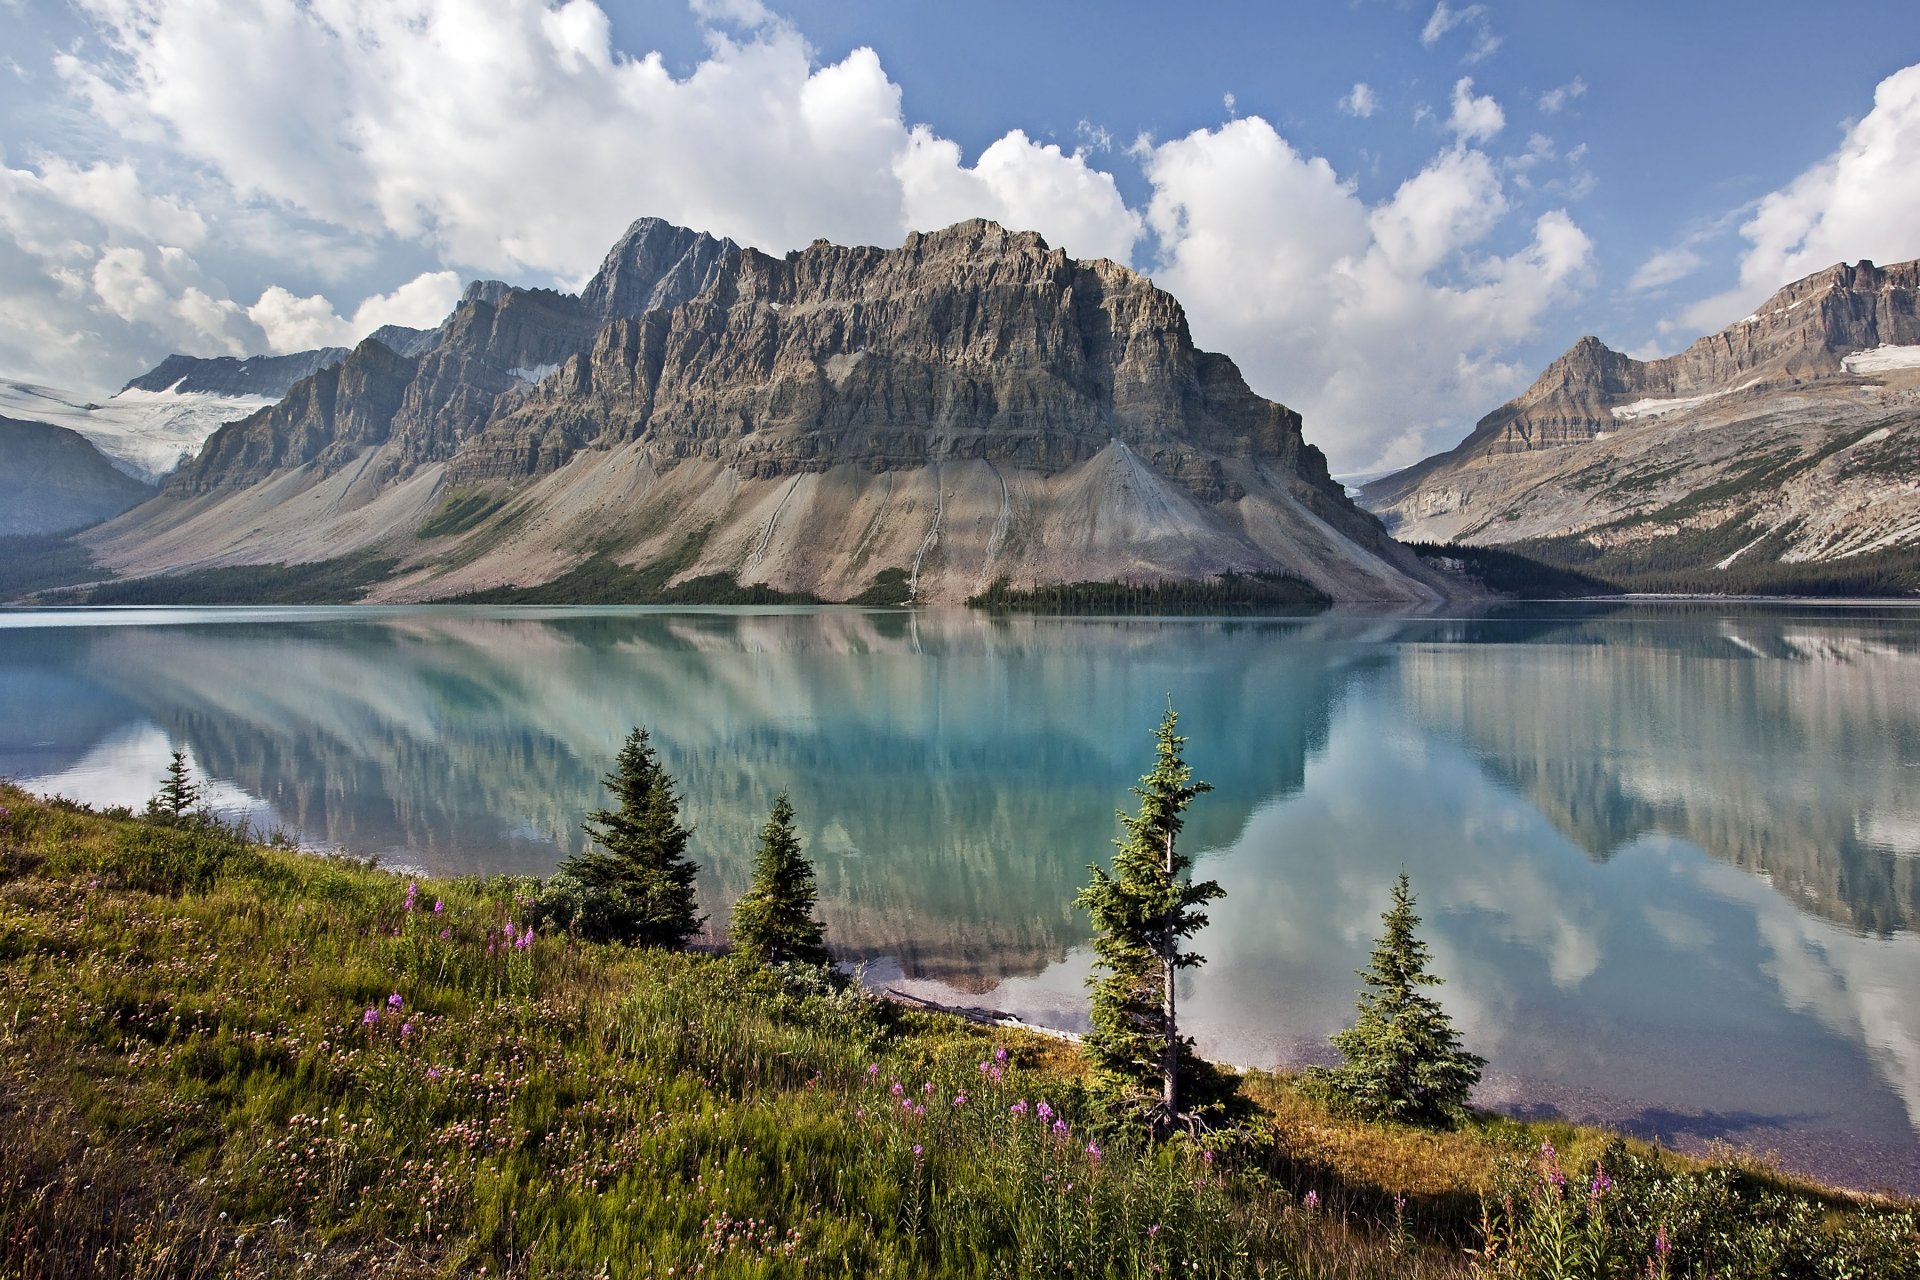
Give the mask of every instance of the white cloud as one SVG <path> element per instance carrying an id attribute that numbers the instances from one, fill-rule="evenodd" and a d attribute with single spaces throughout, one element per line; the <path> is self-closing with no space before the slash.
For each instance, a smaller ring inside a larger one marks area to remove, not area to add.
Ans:
<path id="1" fill-rule="evenodd" d="M 1473 41 L 1462 61 L 1471 64 L 1485 59 L 1500 47 L 1501 37 L 1493 33 L 1485 5 L 1475 4 L 1455 10 L 1440 0 L 1423 29 L 1420 38 L 1422 45 L 1430 49 L 1452 30 L 1463 27 L 1472 31 Z"/>
<path id="2" fill-rule="evenodd" d="M 1557 114 L 1571 101 L 1585 95 L 1588 87 L 1583 78 L 1577 76 L 1568 83 L 1549 90 L 1541 94 L 1537 101 L 1538 109 L 1545 114 Z"/>
<path id="3" fill-rule="evenodd" d="M 381 322 L 432 324 L 452 299 L 452 271 L 567 284 L 581 280 L 631 218 L 648 213 L 778 252 L 824 236 L 843 243 L 898 244 L 906 233 L 978 215 L 1038 231 L 1073 255 L 1130 261 L 1146 226 L 1158 233 L 1157 275 L 1186 303 L 1202 344 L 1235 356 L 1258 389 L 1307 411 L 1309 432 L 1344 466 L 1408 460 L 1526 380 L 1510 350 L 1588 270 L 1588 242 L 1565 213 L 1513 219 L 1498 166 L 1475 147 L 1505 126 L 1500 104 L 1458 83 L 1448 123 L 1455 141 L 1388 199 L 1369 204 L 1322 159 L 1300 155 L 1258 116 L 1132 150 L 1152 187 L 1146 209 L 1129 208 L 1112 174 L 1092 165 L 1112 141 L 1089 125 L 1072 151 L 1013 130 L 975 155 L 902 115 L 902 94 L 870 48 L 823 62 L 795 29 L 753 0 L 702 0 L 708 48 L 689 70 L 616 49 L 605 10 L 590 0 L 81 0 L 99 35 L 55 59 L 69 89 L 128 145 L 127 157 L 29 179 L 19 210 L 1 190 L 0 362 L 42 370 L 94 367 L 92 381 L 117 380 L 168 351 L 348 344 Z M 250 257 L 242 310 L 220 283 L 161 253 L 166 243 L 210 255 L 209 243 Z M 1440 7 L 1428 23 L 1432 44 L 1457 29 L 1476 36 L 1469 61 L 1496 46 L 1482 6 Z M 412 282 L 345 310 L 332 299 L 367 294 L 373 263 L 407 255 Z M 1378 110 L 1378 94 L 1357 84 L 1346 106 Z M 101 267 L 103 247 L 138 252 Z"/>
<path id="4" fill-rule="evenodd" d="M 1684 245 L 1654 253 L 1635 271 L 1627 286 L 1630 292 L 1642 292 L 1660 288 L 1691 275 L 1705 265 L 1705 260 L 1696 252 Z"/>
<path id="5" fill-rule="evenodd" d="M 1057 145 L 1033 143 L 1018 129 L 989 146 L 970 169 L 961 163 L 958 146 L 921 126 L 912 131 L 908 148 L 894 166 L 903 191 L 906 226 L 918 230 L 937 229 L 968 217 L 986 216 L 1014 228 L 1048 228 L 1051 243 L 1066 246 L 1078 257 L 1110 257 L 1125 263 L 1141 230 L 1140 216 L 1127 208 L 1111 176 L 1088 167 L 1078 156 L 1066 156 Z"/>
<path id="6" fill-rule="evenodd" d="M 1463 77 L 1454 84 L 1448 127 L 1461 142 L 1486 141 L 1498 134 L 1505 126 L 1505 115 L 1497 101 L 1490 96 L 1473 96 L 1473 78 Z"/>
<path id="7" fill-rule="evenodd" d="M 1549 306 L 1583 284 L 1591 271 L 1592 243 L 1566 213 L 1554 211 L 1535 218 L 1525 245 L 1507 256 L 1482 251 L 1509 212 L 1496 165 L 1481 151 L 1451 146 L 1382 203 L 1370 208 L 1324 159 L 1300 155 L 1262 119 L 1251 117 L 1153 147 L 1144 161 L 1154 191 L 1146 215 L 1162 246 L 1154 278 L 1184 301 L 1197 342 L 1233 354 L 1256 389 L 1303 411 L 1309 436 L 1328 450 L 1336 471 L 1411 463 L 1521 386 L 1531 374 L 1505 355 L 1532 332 Z"/>
<path id="8" fill-rule="evenodd" d="M 1877 85 L 1872 111 L 1848 129 L 1838 150 L 1784 187 L 1766 196 L 1739 232 L 1749 244 L 1740 264 L 1738 287 L 1685 308 L 1676 325 L 1695 332 L 1717 330 L 1751 310 L 1780 287 L 1832 265 L 1866 258 L 1882 263 L 1920 258 L 1920 63 L 1891 74 Z"/>
<path id="9" fill-rule="evenodd" d="M 1356 82 L 1350 92 L 1339 101 L 1338 106 L 1345 113 L 1358 118 L 1367 118 L 1375 114 L 1380 105 L 1378 97 L 1374 90 L 1364 82 Z"/>
<path id="10" fill-rule="evenodd" d="M 1001 138 L 968 169 L 958 151 L 902 119 L 900 93 L 869 48 L 817 68 L 805 39 L 752 0 L 706 0 L 695 8 L 709 20 L 733 24 L 739 35 L 708 30 L 708 56 L 680 79 L 655 54 L 634 58 L 614 50 L 607 15 L 589 0 L 550 9 L 540 0 L 338 0 L 300 7 L 271 0 L 83 0 L 111 38 L 114 58 L 66 58 L 62 68 L 102 116 L 166 139 L 235 188 L 354 233 L 429 241 L 446 263 L 492 274 L 544 273 L 557 280 L 578 280 L 633 217 L 649 213 L 778 252 L 824 236 L 843 242 L 897 243 L 922 209 L 1015 218 L 1075 253 L 1126 251 L 1109 175 L 1017 133 Z M 1092 197 L 1102 208 L 1083 213 L 1075 198 Z"/>
<path id="11" fill-rule="evenodd" d="M 340 317 L 325 295 L 297 296 L 279 285 L 270 286 L 246 314 L 264 333 L 274 352 L 287 353 L 329 346 L 353 346 L 383 325 L 392 324 L 418 328 L 433 328 L 452 310 L 462 291 L 458 274 L 444 271 L 422 274 L 388 294 L 369 297 L 360 304 L 350 319 Z"/>

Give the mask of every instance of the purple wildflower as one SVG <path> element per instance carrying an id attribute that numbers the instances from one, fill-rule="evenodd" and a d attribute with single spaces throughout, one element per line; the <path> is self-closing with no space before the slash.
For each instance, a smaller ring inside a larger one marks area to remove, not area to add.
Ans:
<path id="1" fill-rule="evenodd" d="M 1671 1242 L 1664 1224 L 1660 1224 L 1657 1228 L 1653 1244 L 1655 1253 L 1664 1259 L 1671 1252 Z"/>
<path id="2" fill-rule="evenodd" d="M 1316 1212 L 1320 1205 L 1320 1197 L 1317 1190 L 1309 1190 L 1303 1199 L 1302 1205 L 1309 1212 Z"/>
<path id="3" fill-rule="evenodd" d="M 1094 1142 L 1089 1142 L 1086 1148 L 1086 1153 L 1091 1161 L 1097 1162 L 1103 1154 L 1099 1146 Z"/>
<path id="4" fill-rule="evenodd" d="M 998 1063 L 1005 1064 L 1008 1060 L 1008 1050 L 1004 1047 L 997 1047 L 994 1051 L 994 1060 Z"/>
<path id="5" fill-rule="evenodd" d="M 1057 1119 L 1053 1122 L 1052 1131 L 1057 1137 L 1065 1137 L 1069 1131 L 1069 1127 L 1067 1123 L 1064 1119 Z"/>
<path id="6" fill-rule="evenodd" d="M 403 1037 L 411 1035 L 413 1028 L 413 1024 L 409 1021 L 401 1023 L 400 1033 Z"/>
<path id="7" fill-rule="evenodd" d="M 1590 1199 L 1596 1201 L 1604 1197 L 1612 1188 L 1612 1180 L 1604 1167 L 1597 1167 L 1590 1181 L 1589 1194 Z"/>
<path id="8" fill-rule="evenodd" d="M 396 1011 L 400 1010 L 404 1003 L 403 997 L 398 992 L 394 992 L 388 997 L 387 1002 L 388 1007 Z"/>
<path id="9" fill-rule="evenodd" d="M 525 949 L 531 946 L 534 940 L 534 929 L 532 925 L 529 925 L 522 936 L 518 938 L 515 945 L 520 949 Z"/>
<path id="10" fill-rule="evenodd" d="M 444 928 L 440 930 L 438 937 L 442 940 L 447 940 L 451 938 L 451 932 L 450 928 Z"/>
<path id="11" fill-rule="evenodd" d="M 1151 1239 L 1156 1237 L 1162 1228 L 1160 1223 L 1155 1223 L 1149 1226 L 1147 1235 Z"/>
<path id="12" fill-rule="evenodd" d="M 877 1063 L 871 1063 L 867 1069 L 867 1074 L 870 1078 L 875 1077 L 879 1074 L 879 1067 Z"/>
<path id="13" fill-rule="evenodd" d="M 922 1144 L 915 1143 L 912 1148 L 912 1152 L 917 1161 L 922 1155 L 923 1151 Z"/>
<path id="14" fill-rule="evenodd" d="M 370 1026 L 377 1024 L 379 1020 L 379 1011 L 377 1007 L 369 1007 L 363 1016 L 363 1025 Z"/>
<path id="15" fill-rule="evenodd" d="M 923 1085 L 923 1093 L 930 1095 L 936 1091 L 933 1082 L 929 1081 Z"/>
<path id="16" fill-rule="evenodd" d="M 444 902 L 440 899 L 436 899 L 433 908 L 433 913 L 437 915 L 444 911 Z"/>
<path id="17" fill-rule="evenodd" d="M 1010 1114 L 1016 1116 L 1024 1116 L 1028 1110 L 1028 1103 L 1023 1099 L 1010 1106 L 1009 1110 Z"/>
<path id="18" fill-rule="evenodd" d="M 1050 1120 L 1053 1116 L 1054 1112 L 1049 1103 L 1043 1100 L 1037 1105 L 1036 1112 L 1037 1118 L 1043 1122 Z"/>
<path id="19" fill-rule="evenodd" d="M 415 907 L 418 893 L 418 883 L 409 881 L 403 902 L 403 910 L 407 912 L 413 911 Z"/>
<path id="20" fill-rule="evenodd" d="M 425 1073 L 427 1081 L 436 1081 L 440 1078 L 442 1073 L 438 1067 L 430 1066 Z"/>
<path id="21" fill-rule="evenodd" d="M 952 1103 L 953 1107 L 960 1107 L 965 1105 L 968 1099 L 968 1095 L 963 1091 L 959 1091 L 954 1097 Z"/>
<path id="22" fill-rule="evenodd" d="M 890 1091 L 893 1096 L 898 1097 L 904 1093 L 904 1089 L 900 1082 L 895 1080 L 890 1087 Z"/>

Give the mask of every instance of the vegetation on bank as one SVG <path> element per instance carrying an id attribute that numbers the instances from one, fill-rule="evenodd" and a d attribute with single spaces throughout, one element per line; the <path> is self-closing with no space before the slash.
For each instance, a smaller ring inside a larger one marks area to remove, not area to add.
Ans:
<path id="1" fill-rule="evenodd" d="M 597 551 L 581 564 L 547 582 L 524 587 L 499 587 L 452 596 L 448 603 L 523 604 L 635 604 L 729 605 L 818 604 L 819 598 L 810 594 L 786 592 L 761 584 L 742 585 L 731 574 L 702 574 L 675 584 L 671 580 L 695 563 L 711 531 L 709 527 L 690 533 L 678 549 L 639 569 L 617 562 L 604 550 Z"/>
<path id="2" fill-rule="evenodd" d="M 1742 1163 L 1703 1166 L 1590 1130 L 1471 1115 L 1452 1133 L 1359 1122 L 1276 1075 L 1233 1077 L 1244 1112 L 1155 1142 L 1110 1105 L 1078 1053 L 1060 1042 L 901 1009 L 811 966 L 593 941 L 540 920 L 541 884 L 515 879 L 412 880 L 352 861 L 301 854 L 191 811 L 193 781 L 175 768 L 145 816 L 38 799 L 0 783 L 0 1179 L 0 1275 L 926 1276 L 1085 1275 L 1920 1277 L 1914 1208 L 1817 1192 Z M 635 818 L 637 867 L 676 847 L 677 821 L 648 825 L 672 779 L 618 763 L 612 778 L 640 781 L 594 824 L 618 840 L 610 815 Z M 767 887 L 795 869 L 778 812 L 762 838 Z"/>
<path id="3" fill-rule="evenodd" d="M 71 602 L 92 605 L 247 605 L 254 604 L 309 605 L 354 603 L 362 599 L 368 587 L 390 575 L 400 561 L 370 553 L 299 564 L 241 565 L 107 582 L 74 594 Z"/>
<path id="4" fill-rule="evenodd" d="M 113 572 L 95 563 L 89 550 L 66 534 L 20 535 L 0 537 L 0 599 L 18 598 L 35 592 L 114 577 Z"/>
<path id="5" fill-rule="evenodd" d="M 1677 531 L 1612 547 L 1597 546 L 1584 535 L 1531 539 L 1495 546 L 1419 543 L 1406 544 L 1430 564 L 1447 572 L 1462 573 L 1499 594 L 1537 599 L 1643 594 L 1897 598 L 1920 594 L 1920 547 L 1889 548 L 1832 561 L 1787 563 L 1778 558 L 1787 548 L 1790 529 L 1751 528 L 1742 516 L 1714 529 Z M 1737 558 L 1725 569 L 1715 567 L 1730 555 Z"/>
<path id="6" fill-rule="evenodd" d="M 997 578 L 986 590 L 966 599 L 967 606 L 988 611 L 1058 614 L 1160 614 L 1277 613 L 1318 611 L 1332 604 L 1332 598 L 1305 581 L 1284 574 L 1260 572 L 1242 574 L 1230 571 L 1211 577 L 1185 580 L 1136 583 L 1114 580 L 1035 585 L 1028 589 L 1015 589 L 1007 577 Z"/>

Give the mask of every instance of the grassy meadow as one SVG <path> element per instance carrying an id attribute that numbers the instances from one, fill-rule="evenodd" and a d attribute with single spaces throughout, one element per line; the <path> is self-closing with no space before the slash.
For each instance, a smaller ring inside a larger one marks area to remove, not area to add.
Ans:
<path id="1" fill-rule="evenodd" d="M 1281 1076 L 1244 1077 L 1250 1120 L 1150 1147 L 1097 1112 L 1073 1045 L 904 1008 L 806 972 L 756 969 L 735 958 L 589 945 L 528 927 L 531 881 L 420 880 L 259 842 L 212 821 L 162 822 L 37 798 L 0 783 L 0 1277 L 592 1276 L 1674 1276 L 1920 1277 L 1914 1206 L 1810 1189 L 1755 1165 L 1690 1161 L 1595 1130 L 1486 1117 L 1444 1134 L 1344 1120 Z"/>

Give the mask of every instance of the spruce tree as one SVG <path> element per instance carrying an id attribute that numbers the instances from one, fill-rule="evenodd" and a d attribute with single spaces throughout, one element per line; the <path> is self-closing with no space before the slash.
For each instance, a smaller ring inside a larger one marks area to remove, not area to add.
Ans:
<path id="1" fill-rule="evenodd" d="M 794 827 L 794 811 L 786 792 L 781 793 L 763 830 L 749 891 L 736 902 L 730 919 L 734 950 L 762 964 L 800 963 L 827 967 L 832 959 L 823 942 L 824 924 L 812 915 L 817 897 L 814 868 L 804 855 Z"/>
<path id="2" fill-rule="evenodd" d="M 1191 882 L 1191 860 L 1176 844 L 1188 803 L 1212 787 L 1194 779 L 1180 752 L 1185 739 L 1176 733 L 1177 715 L 1170 704 L 1156 734 L 1156 764 L 1131 791 L 1140 799 L 1136 814 L 1119 813 L 1126 834 L 1116 844 L 1112 873 L 1090 866 L 1092 880 L 1074 899 L 1091 917 L 1097 967 L 1106 971 L 1089 978 L 1092 1025 L 1084 1043 L 1100 1086 L 1125 1108 L 1147 1116 L 1155 1133 L 1165 1134 L 1180 1117 L 1187 1085 L 1204 1072 L 1188 1040 L 1179 1035 L 1177 1016 L 1178 970 L 1203 964 L 1204 957 L 1181 948 L 1184 941 L 1208 922 L 1200 908 L 1225 893 L 1215 881 Z"/>
<path id="3" fill-rule="evenodd" d="M 1344 1057 L 1343 1065 L 1311 1074 L 1362 1117 L 1431 1126 L 1449 1125 L 1462 1115 L 1486 1060 L 1462 1049 L 1456 1031 L 1436 1000 L 1421 989 L 1442 984 L 1443 979 L 1427 971 L 1428 949 L 1415 932 L 1420 923 L 1406 873 L 1401 873 L 1393 890 L 1391 907 L 1381 916 L 1386 930 L 1375 943 L 1367 968 L 1357 972 L 1367 986 L 1357 998 L 1358 1020 L 1331 1040 Z"/>
<path id="4" fill-rule="evenodd" d="M 597 847 L 568 857 L 553 879 L 579 886 L 578 900 L 556 914 L 572 914 L 565 923 L 587 935 L 647 946 L 679 948 L 700 928 L 705 918 L 697 914 L 694 887 L 698 867 L 684 852 L 691 830 L 681 824 L 674 779 L 662 768 L 643 728 L 632 730 L 618 755 L 615 769 L 603 779 L 617 806 L 592 812 L 582 827 Z"/>
<path id="5" fill-rule="evenodd" d="M 184 750 L 177 747 L 172 750 L 169 764 L 161 782 L 159 793 L 148 802 L 148 816 L 178 821 L 186 817 L 201 800 L 204 793 L 202 786 L 193 781 Z"/>

